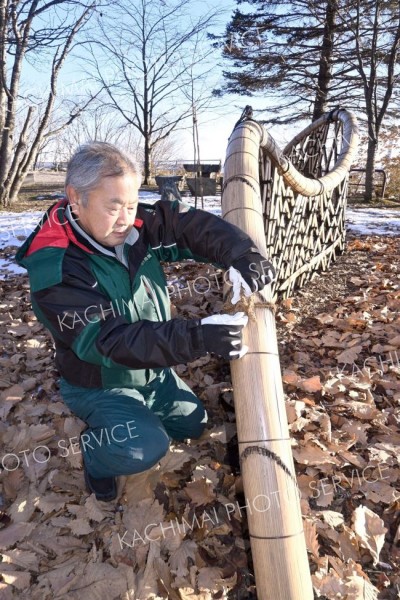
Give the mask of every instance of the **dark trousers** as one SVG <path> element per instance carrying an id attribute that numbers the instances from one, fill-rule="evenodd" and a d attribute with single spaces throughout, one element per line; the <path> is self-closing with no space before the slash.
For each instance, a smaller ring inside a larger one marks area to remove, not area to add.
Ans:
<path id="1" fill-rule="evenodd" d="M 147 386 L 133 389 L 125 388 L 104 389 L 100 388 L 84 388 L 71 385 L 64 379 L 60 379 L 60 389 L 63 400 L 73 413 L 88 424 L 88 428 L 80 435 L 85 464 L 91 476 L 95 478 L 133 474 L 147 470 L 157 463 L 168 451 L 170 439 L 181 440 L 188 438 L 198 438 L 203 432 L 207 419 L 207 414 L 201 402 L 184 382 L 170 369 L 165 369 Z"/>

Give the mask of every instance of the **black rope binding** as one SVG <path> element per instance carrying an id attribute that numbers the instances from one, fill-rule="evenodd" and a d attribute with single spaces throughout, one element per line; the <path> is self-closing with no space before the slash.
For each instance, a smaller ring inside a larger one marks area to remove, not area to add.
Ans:
<path id="1" fill-rule="evenodd" d="M 341 105 L 337 105 L 336 107 L 331 110 L 328 114 L 327 121 L 329 123 L 333 122 L 333 116 L 335 112 L 339 112 L 338 113 L 344 109 L 339 106 Z"/>
<path id="2" fill-rule="evenodd" d="M 231 182 L 236 181 L 240 181 L 245 184 L 252 188 L 255 193 L 258 194 L 258 191 L 256 187 L 244 176 L 236 175 L 238 176 L 233 176 L 229 178 L 224 182 L 222 190 L 222 194 L 224 192 L 226 188 Z"/>
<path id="3" fill-rule="evenodd" d="M 288 467 L 284 463 L 279 456 L 272 451 L 266 448 L 258 446 L 248 446 L 243 452 L 240 457 L 242 461 L 252 454 L 260 454 L 274 460 L 291 479 L 294 483 L 297 489 L 298 486 L 296 478 L 292 474 Z"/>
<path id="4" fill-rule="evenodd" d="M 240 124 L 246 121 L 250 120 L 254 120 L 253 117 L 253 109 L 250 105 L 246 105 L 242 112 L 242 113 L 239 119 L 236 123 L 234 127 L 234 129 Z"/>

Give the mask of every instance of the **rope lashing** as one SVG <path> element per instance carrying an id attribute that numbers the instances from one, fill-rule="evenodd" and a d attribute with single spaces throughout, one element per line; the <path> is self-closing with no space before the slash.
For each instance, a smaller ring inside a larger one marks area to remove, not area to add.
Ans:
<path id="1" fill-rule="evenodd" d="M 225 297 L 225 301 L 221 311 L 231 314 L 238 312 L 244 312 L 252 321 L 256 321 L 255 308 L 266 308 L 270 310 L 275 314 L 278 306 L 275 303 L 266 301 L 260 294 L 255 293 L 248 297 L 247 297 L 242 294 L 238 302 L 233 305 L 231 302 L 232 295 L 232 289 L 229 289 L 228 293 Z"/>

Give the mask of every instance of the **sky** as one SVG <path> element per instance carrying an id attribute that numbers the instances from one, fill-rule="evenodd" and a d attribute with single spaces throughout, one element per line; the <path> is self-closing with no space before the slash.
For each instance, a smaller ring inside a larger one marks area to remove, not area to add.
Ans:
<path id="1" fill-rule="evenodd" d="M 198 115 L 199 127 L 200 157 L 204 160 L 219 160 L 224 163 L 229 136 L 244 107 L 249 104 L 256 108 L 264 107 L 267 103 L 264 99 L 241 96 L 226 95 L 219 103 L 217 108 L 200 111 Z M 60 99 L 65 98 L 65 105 L 76 94 L 87 88 L 87 76 L 84 72 L 82 58 L 70 54 L 60 74 L 58 86 Z M 31 91 L 44 94 L 49 82 L 45 64 L 42 63 L 37 69 L 30 64 L 25 74 L 27 84 Z M 177 142 L 176 158 L 193 160 L 193 142 L 191 128 L 174 133 L 174 138 Z M 237 5 L 235 0 L 223 0 L 217 5 L 221 10 L 221 14 L 211 31 L 216 34 L 222 34 L 225 27 Z M 209 87 L 222 83 L 222 57 L 218 49 L 210 62 L 210 69 L 208 83 Z M 300 129 L 293 128 L 288 132 L 278 128 L 273 128 L 269 131 L 282 148 Z M 215 7 L 210 0 L 193 0 L 191 13 L 193 18 L 203 15 Z"/>

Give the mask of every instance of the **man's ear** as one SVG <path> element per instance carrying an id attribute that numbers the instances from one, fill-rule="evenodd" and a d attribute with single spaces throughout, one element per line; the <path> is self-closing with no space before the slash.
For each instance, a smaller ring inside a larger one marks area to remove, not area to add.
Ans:
<path id="1" fill-rule="evenodd" d="M 71 185 L 67 185 L 66 188 L 66 194 L 69 201 L 69 203 L 74 214 L 78 217 L 79 217 L 80 211 L 82 204 L 82 202 L 80 196 L 75 188 Z"/>

